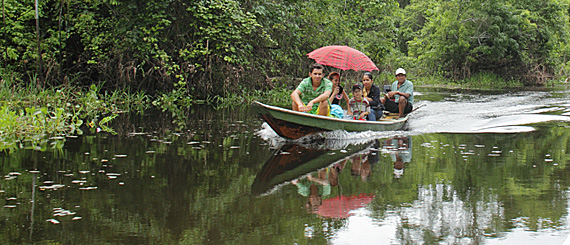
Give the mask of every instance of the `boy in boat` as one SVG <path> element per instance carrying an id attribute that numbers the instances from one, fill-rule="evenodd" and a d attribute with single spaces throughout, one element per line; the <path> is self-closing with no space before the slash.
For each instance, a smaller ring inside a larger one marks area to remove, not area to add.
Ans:
<path id="1" fill-rule="evenodd" d="M 391 91 L 384 95 L 380 100 L 387 110 L 393 113 L 399 113 L 399 117 L 400 117 L 411 112 L 413 108 L 413 83 L 406 79 L 406 71 L 402 68 L 398 68 L 395 73 L 397 81 L 393 82 L 391 87 Z"/>
<path id="2" fill-rule="evenodd" d="M 352 89 L 353 93 L 353 98 L 350 99 L 349 104 L 350 109 L 348 112 L 349 115 L 352 115 L 352 118 L 356 120 L 365 120 L 366 116 L 370 113 L 370 105 L 368 101 L 369 100 L 364 99 L 362 95 L 362 86 L 358 84 L 355 84 Z"/>
<path id="3" fill-rule="evenodd" d="M 329 113 L 329 106 L 328 99 L 332 91 L 332 82 L 326 78 L 323 77 L 323 71 L 324 69 L 322 65 L 316 63 L 311 66 L 308 78 L 305 78 L 291 94 L 292 102 L 292 108 L 294 111 L 309 112 L 309 113 L 327 116 Z"/>

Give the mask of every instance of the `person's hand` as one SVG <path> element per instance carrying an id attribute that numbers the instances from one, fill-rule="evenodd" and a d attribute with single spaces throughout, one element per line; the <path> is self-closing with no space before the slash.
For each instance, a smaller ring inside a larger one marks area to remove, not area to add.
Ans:
<path id="1" fill-rule="evenodd" d="M 388 91 L 388 96 L 389 98 L 393 98 L 394 96 L 395 95 L 396 95 L 398 91 L 390 91 L 389 93 Z"/>
<path id="2" fill-rule="evenodd" d="M 359 118 L 361 119 L 365 118 L 366 114 L 365 112 L 364 112 L 360 114 Z"/>
<path id="3" fill-rule="evenodd" d="M 313 102 L 311 101 L 305 106 L 303 106 L 299 107 L 299 110 L 303 112 L 307 112 L 311 110 L 313 106 Z"/>
<path id="4" fill-rule="evenodd" d="M 339 87 L 337 86 L 333 89 L 332 94 L 332 96 L 336 96 L 339 92 Z"/>

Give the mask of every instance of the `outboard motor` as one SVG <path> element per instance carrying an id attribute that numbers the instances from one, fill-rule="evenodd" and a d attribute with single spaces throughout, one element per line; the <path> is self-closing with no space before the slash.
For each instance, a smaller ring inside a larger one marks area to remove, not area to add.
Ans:
<path id="1" fill-rule="evenodd" d="M 387 93 L 391 91 L 391 85 L 383 85 L 384 94 L 385 93 Z"/>

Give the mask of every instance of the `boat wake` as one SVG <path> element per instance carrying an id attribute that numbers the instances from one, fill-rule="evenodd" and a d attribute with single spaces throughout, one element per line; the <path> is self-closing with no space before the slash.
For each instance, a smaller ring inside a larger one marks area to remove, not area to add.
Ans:
<path id="1" fill-rule="evenodd" d="M 537 130 L 531 125 L 555 121 L 570 122 L 568 114 L 570 104 L 568 98 L 554 98 L 547 92 L 530 92 L 526 91 L 507 95 L 488 95 L 483 98 L 462 98 L 455 101 L 429 102 L 422 102 L 426 105 L 411 116 L 406 128 L 414 134 L 437 133 L 522 133 Z"/>
<path id="2" fill-rule="evenodd" d="M 391 137 L 397 135 L 401 135 L 406 132 L 400 131 L 392 131 L 374 132 L 370 131 L 362 132 L 347 132 L 342 130 L 338 130 L 321 133 L 310 135 L 294 140 L 283 138 L 276 134 L 268 124 L 264 122 L 256 133 L 261 138 L 265 141 L 267 141 L 272 148 L 279 148 L 284 145 L 293 143 L 310 148 L 324 148 L 332 150 L 344 149 L 351 145 L 360 145 L 369 143 L 372 139 Z"/>

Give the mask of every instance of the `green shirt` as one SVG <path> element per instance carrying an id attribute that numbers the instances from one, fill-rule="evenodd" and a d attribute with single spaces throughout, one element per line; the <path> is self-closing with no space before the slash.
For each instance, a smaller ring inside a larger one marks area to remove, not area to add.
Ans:
<path id="1" fill-rule="evenodd" d="M 312 184 L 316 184 L 318 187 L 319 191 L 319 195 L 322 197 L 330 195 L 331 191 L 331 186 L 329 185 L 323 185 L 317 184 L 312 182 L 305 179 L 300 181 L 295 185 L 298 187 L 298 193 L 304 197 L 308 197 L 310 194 L 310 185 Z"/>
<path id="2" fill-rule="evenodd" d="M 311 77 L 303 79 L 303 81 L 298 85 L 297 90 L 301 91 L 301 98 L 302 102 L 306 105 L 312 100 L 316 98 L 322 94 L 326 91 L 332 92 L 332 82 L 324 77 L 319 86 L 316 90 L 313 90 L 312 81 Z M 318 103 L 313 105 L 311 113 L 316 113 L 319 105 Z"/>
<path id="3" fill-rule="evenodd" d="M 393 91 L 397 91 L 410 94 L 410 97 L 408 98 L 407 99 L 411 106 L 412 105 L 413 105 L 414 98 L 413 95 L 413 83 L 406 79 L 402 85 L 398 88 L 398 81 L 393 82 L 391 89 Z M 400 101 L 399 100 L 399 95 L 395 95 L 394 97 L 396 102 Z"/>

